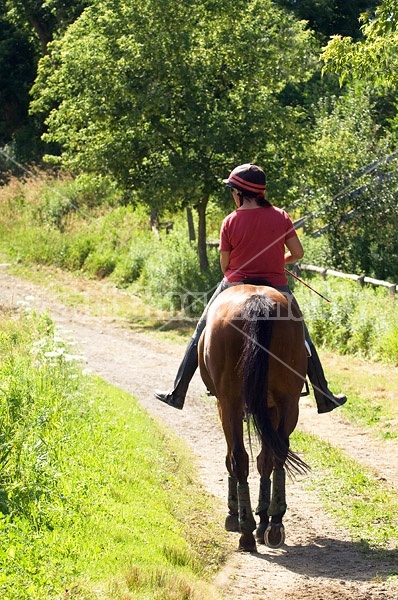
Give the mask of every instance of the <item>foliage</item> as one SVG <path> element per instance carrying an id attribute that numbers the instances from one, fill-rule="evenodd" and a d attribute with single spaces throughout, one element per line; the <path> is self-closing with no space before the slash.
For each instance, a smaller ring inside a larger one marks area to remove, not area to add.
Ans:
<path id="1" fill-rule="evenodd" d="M 211 588 L 201 581 L 224 556 L 219 534 L 195 525 L 198 513 L 206 523 L 214 519 L 213 500 L 195 486 L 195 480 L 180 448 L 155 427 L 130 396 L 82 373 L 66 342 L 61 339 L 47 316 L 13 313 L 0 317 L 0 365 L 2 401 L 0 407 L 0 479 L 1 499 L 0 528 L 0 593 L 2 598 L 56 598 L 69 590 L 76 597 L 97 599 L 99 589 L 103 598 L 111 600 L 146 597 L 158 598 L 158 581 L 162 581 L 162 591 L 167 595 L 172 588 L 176 598 L 190 597 L 211 598 Z M 189 522 L 189 537 L 184 531 Z"/>
<path id="2" fill-rule="evenodd" d="M 330 304 L 303 286 L 297 284 L 294 291 L 302 310 L 312 338 L 315 344 L 345 354 L 360 356 L 367 359 L 382 360 L 398 366 L 398 306 L 393 298 L 388 297 L 388 292 L 383 288 L 367 287 L 363 290 L 357 283 L 337 280 L 333 277 L 325 281 L 319 278 L 315 278 L 309 282 L 315 289 L 331 300 Z"/>
<path id="3" fill-rule="evenodd" d="M 0 162 L 0 171 L 4 172 L 3 178 L 9 172 L 20 172 L 21 167 L 24 168 L 24 163 L 41 160 L 43 153 L 56 150 L 40 140 L 44 127 L 43 121 L 29 114 L 30 89 L 36 77 L 38 60 L 45 53 L 48 42 L 65 29 L 80 13 L 86 4 L 85 0 L 76 0 L 65 2 L 65 0 L 5 0 L 0 9 L 0 145 L 3 149 Z"/>
<path id="4" fill-rule="evenodd" d="M 4 18 L 0 10 L 0 147 L 6 155 L 18 160 L 25 160 L 38 146 L 39 131 L 32 117 L 28 117 L 29 95 L 29 90 L 34 80 L 36 71 L 33 54 L 33 45 L 27 34 L 19 30 Z M 5 160 L 3 152 L 0 156 L 0 178 L 12 167 L 12 163 Z"/>
<path id="5" fill-rule="evenodd" d="M 15 195 L 12 202 L 5 192 L 1 203 L 3 210 L 0 226 L 2 233 L 2 243 L 7 246 L 7 250 L 17 261 L 26 261 L 36 264 L 53 265 L 57 267 L 73 271 L 81 270 L 90 276 L 102 278 L 113 274 L 114 280 L 121 285 L 127 285 L 139 277 L 144 259 L 151 251 L 152 234 L 149 230 L 149 218 L 142 209 L 133 210 L 131 206 L 121 206 L 111 207 L 113 203 L 118 204 L 118 192 L 102 179 L 82 177 L 75 180 L 54 180 L 51 184 L 38 178 L 30 180 L 27 185 L 17 184 L 13 180 L 9 186 Z M 96 214 L 97 205 L 101 205 L 101 212 Z"/>
<path id="6" fill-rule="evenodd" d="M 398 209 L 395 197 L 397 184 L 397 154 L 391 151 L 391 139 L 374 120 L 374 102 L 368 90 L 356 86 L 336 100 L 321 103 L 315 126 L 306 150 L 307 168 L 303 183 L 306 189 L 303 201 L 308 210 L 317 220 L 308 222 L 308 231 L 325 226 L 329 249 L 328 264 L 344 271 L 362 273 L 382 279 L 397 278 L 397 246 Z"/>
<path id="7" fill-rule="evenodd" d="M 331 36 L 338 34 L 355 38 L 360 37 L 360 15 L 366 11 L 370 13 L 378 3 L 378 0 L 354 0 L 347 2 L 344 0 L 299 0 L 278 0 L 278 4 L 290 9 L 296 14 L 297 18 L 307 20 L 311 29 L 313 29 L 321 39 L 326 40 Z"/>
<path id="8" fill-rule="evenodd" d="M 69 24 L 75 20 L 90 0 L 5 0 L 5 14 L 10 22 L 16 25 L 20 31 L 30 32 L 30 38 L 35 37 L 40 43 L 42 53 L 45 53 L 48 43 L 58 34 L 66 29 Z"/>
<path id="9" fill-rule="evenodd" d="M 218 250 L 214 249 L 210 254 L 210 269 L 205 273 L 201 273 L 196 249 L 187 239 L 186 232 L 184 238 L 178 231 L 174 231 L 154 245 L 151 253 L 147 258 L 139 282 L 138 292 L 164 310 L 177 311 L 182 318 L 200 315 L 222 277 L 219 261 Z"/>
<path id="10" fill-rule="evenodd" d="M 338 101 L 331 104 L 324 103 L 311 139 L 311 146 L 307 155 L 310 173 L 310 185 L 315 211 L 329 227 L 327 233 L 330 252 L 328 263 L 345 271 L 362 272 L 383 279 L 396 279 L 398 275 L 397 264 L 397 237 L 398 211 L 396 203 L 397 175 L 396 132 L 396 103 L 397 9 L 396 2 L 384 0 L 377 9 L 374 16 L 369 12 L 363 15 L 363 40 L 355 42 L 349 37 L 335 36 L 326 47 L 322 56 L 325 63 L 325 72 L 339 74 L 341 83 L 350 82 L 346 92 Z"/>
<path id="11" fill-rule="evenodd" d="M 354 43 L 350 37 L 335 36 L 328 44 L 324 50 L 323 57 L 325 68 L 338 74 L 342 82 L 353 78 L 363 80 L 383 86 L 390 86 L 395 90 L 398 83 L 397 67 L 398 33 L 397 27 L 398 19 L 398 8 L 395 0 L 383 0 L 376 10 L 375 18 L 369 14 L 364 16 L 363 32 L 365 39 Z"/>
<path id="12" fill-rule="evenodd" d="M 37 529 L 52 527 L 54 515 L 48 509 L 46 498 L 54 493 L 58 476 L 56 458 L 59 446 L 63 444 L 65 421 L 70 419 L 70 404 L 72 396 L 77 402 L 82 399 L 75 380 L 76 368 L 73 362 L 74 357 L 54 334 L 53 324 L 45 315 L 40 319 L 28 316 L 21 328 L 18 321 L 7 322 L 2 315 L 1 346 L 1 436 L 1 509 L 4 514 L 17 514 L 27 516 Z M 27 349 L 21 350 L 30 328 L 31 340 Z M 52 447 L 47 443 L 52 438 Z"/>
<path id="13" fill-rule="evenodd" d="M 48 129 L 45 139 L 62 147 L 61 155 L 48 158 L 76 173 L 83 171 L 108 174 L 130 195 L 133 189 L 139 194 L 129 199 L 147 203 L 158 211 L 166 206 L 191 205 L 199 210 L 198 245 L 201 270 L 207 270 L 205 209 L 211 195 L 221 195 L 221 179 L 237 163 L 259 160 L 270 164 L 276 174 L 279 166 L 289 161 L 295 136 L 300 134 L 296 124 L 300 109 L 279 105 L 278 94 L 287 83 L 309 79 L 315 59 L 310 34 L 302 24 L 267 0 L 232 2 L 228 0 L 215 4 L 149 0 L 145 3 L 120 0 L 100 0 L 90 7 L 68 29 L 64 36 L 49 46 L 49 54 L 42 58 L 33 91 L 35 99 L 31 107 L 36 113 L 45 116 Z"/>

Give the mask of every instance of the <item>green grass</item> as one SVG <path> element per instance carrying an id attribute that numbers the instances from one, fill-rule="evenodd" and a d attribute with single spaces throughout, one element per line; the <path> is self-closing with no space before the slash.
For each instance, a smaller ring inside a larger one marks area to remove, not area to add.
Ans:
<path id="1" fill-rule="evenodd" d="M 139 408 L 133 397 L 95 378 L 81 375 L 79 367 L 54 333 L 51 322 L 47 317 L 9 315 L 1 320 L 1 413 L 2 457 L 0 483 L 3 515 L 0 520 L 0 596 L 5 600 L 32 598 L 49 599 L 59 597 L 69 589 L 69 598 L 87 599 L 170 598 L 213 598 L 215 593 L 208 581 L 228 552 L 227 538 L 221 527 L 222 517 L 218 507 L 199 485 L 185 447 L 159 428 L 148 415 Z"/>
<path id="2" fill-rule="evenodd" d="M 396 400 L 398 393 L 398 369 L 381 363 L 367 361 L 354 357 L 327 352 L 321 350 L 320 354 L 324 368 L 327 374 L 331 389 L 335 391 L 345 391 L 349 401 L 339 410 L 346 418 L 360 426 L 365 428 L 375 437 L 383 439 L 394 439 L 398 437 L 398 419 Z"/>
<path id="3" fill-rule="evenodd" d="M 302 453 L 306 461 L 313 469 L 308 488 L 315 493 L 338 524 L 349 530 L 353 540 L 359 542 L 363 550 L 384 559 L 391 560 L 391 575 L 398 575 L 396 564 L 398 557 L 398 496 L 385 482 L 379 481 L 364 467 L 328 443 L 322 442 L 316 436 L 297 431 L 291 436 L 294 449 Z"/>
<path id="4" fill-rule="evenodd" d="M 398 306 L 397 297 L 390 297 L 386 288 L 369 286 L 362 288 L 355 282 L 330 277 L 326 281 L 319 277 L 309 278 L 306 273 L 304 279 L 310 283 L 315 289 L 331 300 L 329 304 L 313 292 L 299 283 L 295 285 L 294 292 L 302 310 L 312 337 L 317 346 L 369 360 L 377 360 L 398 367 Z"/>

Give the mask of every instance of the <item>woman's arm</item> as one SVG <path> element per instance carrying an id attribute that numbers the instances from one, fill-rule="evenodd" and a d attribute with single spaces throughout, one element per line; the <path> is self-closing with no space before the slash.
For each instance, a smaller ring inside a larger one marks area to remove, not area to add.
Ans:
<path id="1" fill-rule="evenodd" d="M 224 275 L 229 265 L 230 253 L 229 251 L 220 251 L 220 261 L 221 269 Z"/>
<path id="2" fill-rule="evenodd" d="M 286 241 L 285 244 L 288 250 L 285 254 L 284 258 L 285 260 L 285 264 L 293 263 L 301 259 L 304 255 L 304 250 L 300 241 L 297 236 L 293 236 Z"/>

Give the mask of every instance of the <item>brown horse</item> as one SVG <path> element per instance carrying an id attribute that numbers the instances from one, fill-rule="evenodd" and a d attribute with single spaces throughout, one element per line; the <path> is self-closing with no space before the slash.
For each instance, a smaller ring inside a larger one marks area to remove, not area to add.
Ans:
<path id="1" fill-rule="evenodd" d="M 256 512 L 260 520 L 256 533 L 257 541 L 273 548 L 281 547 L 285 540 L 282 518 L 286 510 L 285 489 L 285 469 L 304 473 L 309 467 L 289 449 L 289 437 L 296 427 L 298 416 L 298 403 L 308 367 L 301 314 L 296 303 L 271 287 L 244 284 L 230 287 L 221 293 L 209 307 L 206 326 L 199 343 L 199 362 L 202 379 L 211 393 L 215 395 L 227 445 L 226 465 L 229 473 L 228 484 L 228 514 L 225 525 L 227 531 L 241 531 L 239 550 L 256 551 L 256 543 L 253 533 L 257 526 L 252 511 L 248 485 L 249 457 L 244 445 L 243 416 L 253 425 L 262 445 L 257 460 L 257 466 L 260 476 L 259 502 Z"/>

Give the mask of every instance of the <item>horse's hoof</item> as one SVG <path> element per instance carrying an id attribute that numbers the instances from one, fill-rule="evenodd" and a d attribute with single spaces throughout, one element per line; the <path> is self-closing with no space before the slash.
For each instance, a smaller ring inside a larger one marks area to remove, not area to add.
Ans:
<path id="1" fill-rule="evenodd" d="M 283 524 L 270 524 L 267 529 L 264 536 L 266 545 L 271 548 L 274 549 L 280 548 L 285 542 L 285 533 Z"/>
<path id="2" fill-rule="evenodd" d="M 256 532 L 256 539 L 259 544 L 265 544 L 265 533 L 268 527 L 268 522 L 263 522 L 258 525 Z"/>
<path id="3" fill-rule="evenodd" d="M 231 532 L 240 532 L 240 530 L 238 514 L 228 514 L 225 521 L 225 527 L 226 531 Z"/>
<path id="4" fill-rule="evenodd" d="M 242 534 L 242 535 L 239 541 L 239 545 L 238 550 L 244 552 L 256 552 L 257 550 L 256 543 L 254 537 L 252 533 L 245 533 L 247 534 Z"/>

